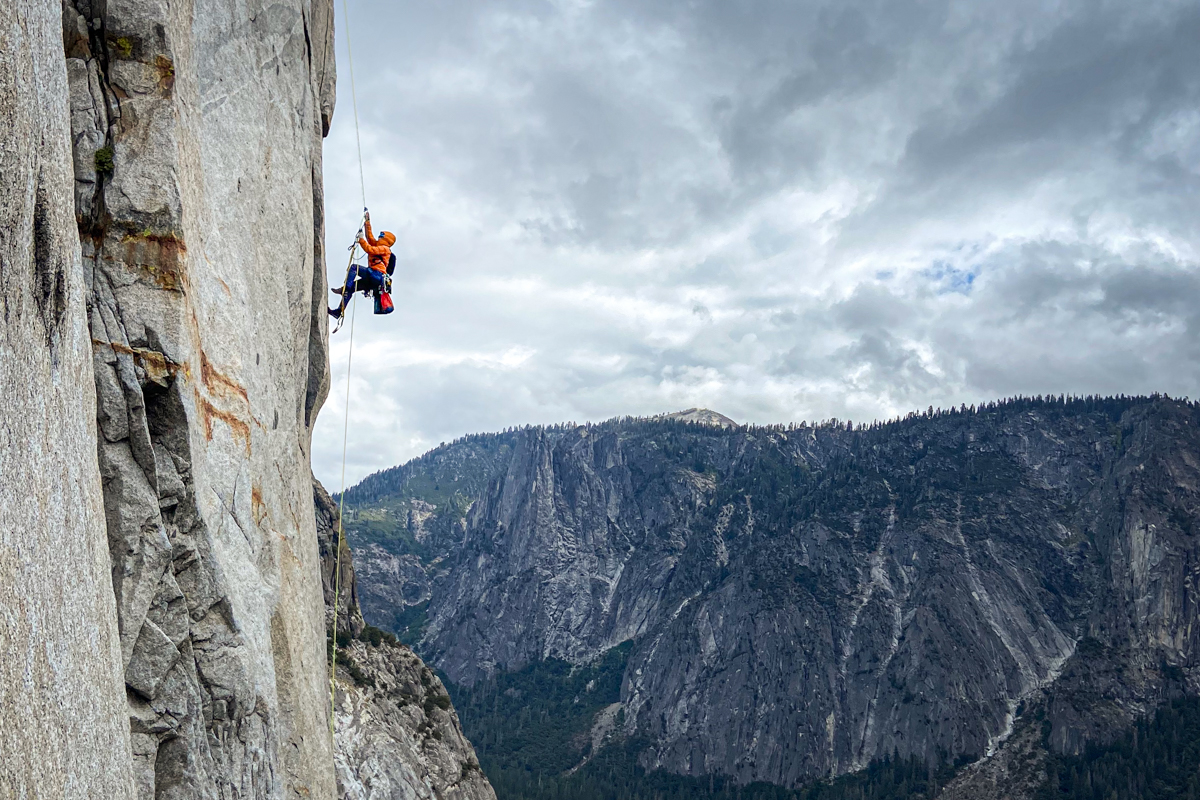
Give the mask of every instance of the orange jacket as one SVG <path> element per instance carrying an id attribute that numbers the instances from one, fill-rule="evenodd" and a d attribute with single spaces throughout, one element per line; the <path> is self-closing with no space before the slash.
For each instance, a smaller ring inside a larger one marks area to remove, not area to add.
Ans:
<path id="1" fill-rule="evenodd" d="M 373 235 L 372 228 L 369 219 L 365 221 L 364 237 L 359 239 L 359 244 L 368 255 L 368 265 L 372 270 L 385 275 L 391 254 L 390 246 L 396 242 L 395 235 L 385 230 L 377 240 Z"/>

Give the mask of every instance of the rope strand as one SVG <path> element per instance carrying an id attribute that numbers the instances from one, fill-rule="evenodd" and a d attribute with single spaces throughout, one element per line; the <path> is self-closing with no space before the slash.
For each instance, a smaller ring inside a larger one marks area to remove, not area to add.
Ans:
<path id="1" fill-rule="evenodd" d="M 334 639 L 331 658 L 331 672 L 330 676 L 331 700 L 330 733 L 334 736 L 334 727 L 336 707 L 336 669 L 338 618 L 340 593 L 341 565 L 344 531 L 343 515 L 344 511 L 345 475 L 347 453 L 351 374 L 356 303 L 353 293 L 350 300 L 351 324 L 349 342 L 343 445 L 343 453 L 341 477 L 341 491 L 339 496 L 338 534 L 337 538 L 334 582 L 335 586 L 333 610 L 333 635 Z"/>

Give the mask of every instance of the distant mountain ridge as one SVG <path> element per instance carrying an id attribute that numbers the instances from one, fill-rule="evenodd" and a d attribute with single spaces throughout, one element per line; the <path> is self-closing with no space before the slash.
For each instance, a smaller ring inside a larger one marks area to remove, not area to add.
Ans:
<path id="1" fill-rule="evenodd" d="M 1155 396 L 1132 398 L 1023 398 L 860 426 L 834 420 L 817 426 L 728 426 L 667 416 L 465 437 L 347 491 L 364 613 L 378 625 L 403 615 L 399 630 L 455 682 L 465 683 L 550 658 L 587 663 L 622 642 L 632 642 L 620 693 L 621 735 L 645 743 L 638 760 L 647 768 L 792 786 L 851 771 L 893 752 L 938 761 L 1001 752 L 1037 709 L 1050 733 L 1034 749 L 1078 754 L 1086 742 L 1111 737 L 1167 697 L 1199 693 L 1190 574 L 1200 559 L 1200 411 L 1197 404 Z"/>
<path id="2" fill-rule="evenodd" d="M 670 420 L 727 427 L 738 427 L 738 423 L 722 414 L 705 408 L 691 408 L 682 411 L 665 413 L 648 417 L 620 417 L 598 423 L 586 423 L 581 426 L 572 423 L 538 426 L 529 425 L 510 428 L 502 432 L 470 434 L 440 445 L 424 454 L 403 464 L 370 474 L 345 492 L 346 502 L 352 506 L 359 506 L 403 494 L 405 484 L 419 474 L 423 474 L 431 464 L 436 464 L 439 471 L 448 459 L 465 476 L 492 475 L 497 463 L 495 459 L 504 457 L 503 447 L 515 439 L 520 432 L 537 428 L 550 432 L 566 431 L 579 427 L 587 428 L 621 422 L 657 420 Z M 493 446 L 500 448 L 494 456 L 484 455 L 492 451 Z M 476 462 L 473 466 L 463 462 L 462 458 Z"/>

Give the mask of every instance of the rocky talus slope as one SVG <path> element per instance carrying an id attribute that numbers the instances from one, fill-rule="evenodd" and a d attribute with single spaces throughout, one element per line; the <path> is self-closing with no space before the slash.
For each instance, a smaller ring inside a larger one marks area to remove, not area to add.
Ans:
<path id="1" fill-rule="evenodd" d="M 464 735 L 450 698 L 438 677 L 409 648 L 382 631 L 365 626 L 358 605 L 353 560 L 347 544 L 343 540 L 340 567 L 341 578 L 338 608 L 338 663 L 335 722 L 335 742 L 339 800 L 495 800 L 495 795 L 481 769 L 473 748 Z M 332 631 L 335 575 L 338 571 L 337 548 L 338 509 L 320 484 L 313 479 L 328 622 Z"/>
<path id="2" fill-rule="evenodd" d="M 923 414 L 879 426 L 726 427 L 670 419 L 630 420 L 471 437 L 368 480 L 348 493 L 354 538 L 397 559 L 415 557 L 423 569 L 428 598 L 419 649 L 459 684 L 552 657 L 583 664 L 622 642 L 632 642 L 620 696 L 624 735 L 642 742 L 641 764 L 687 775 L 717 774 L 790 786 L 855 770 L 892 752 L 939 761 L 985 756 L 989 770 L 1006 766 L 1029 791 L 1038 784 L 1037 754 L 1079 752 L 1087 741 L 1103 741 L 1169 697 L 1200 692 L 1194 577 L 1200 553 L 1200 405 L 1157 398 L 1015 400 L 975 409 Z M 368 584 L 388 569 L 362 569 L 359 590 L 364 599 L 388 591 Z M 982 784 L 1006 778 L 972 773 Z"/>
<path id="3" fill-rule="evenodd" d="M 84 278 L 73 214 L 67 72 L 63 63 L 58 7 L 45 2 L 14 0 L 0 16 L 0 679 L 0 798 L 131 798 L 129 744 L 116 613 L 113 604 L 100 477 L 96 461 L 95 402 L 84 303 Z"/>

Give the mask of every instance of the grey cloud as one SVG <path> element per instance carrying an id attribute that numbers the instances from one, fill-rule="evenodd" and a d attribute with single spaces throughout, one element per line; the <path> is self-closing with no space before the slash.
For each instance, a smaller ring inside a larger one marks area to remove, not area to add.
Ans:
<path id="1" fill-rule="evenodd" d="M 832 310 L 834 319 L 842 328 L 853 331 L 885 330 L 897 327 L 910 320 L 910 311 L 902 299 L 880 284 L 868 283 L 857 286 L 849 298 L 835 304 Z"/>
<path id="2" fill-rule="evenodd" d="M 878 392 L 899 391 L 904 397 L 936 390 L 942 381 L 925 367 L 917 349 L 903 344 L 885 330 L 864 335 L 855 342 L 838 353 L 839 359 L 846 367 L 866 367 L 869 371 L 868 375 L 858 380 L 860 388 L 868 388 Z"/>
<path id="3" fill-rule="evenodd" d="M 1031 259 L 1028 247 L 1002 275 L 980 287 L 975 330 L 949 329 L 944 318 L 939 344 L 961 364 L 966 384 L 986 393 L 1049 391 L 1065 391 L 1130 392 L 1130 387 L 1155 388 L 1178 394 L 1193 394 L 1200 381 L 1200 329 L 1196 309 L 1200 301 L 1200 283 L 1196 264 L 1181 265 L 1162 261 L 1127 265 L 1108 256 L 1091 260 L 1062 258 L 1062 248 L 1055 247 L 1059 260 L 1048 262 L 1041 252 Z"/>
<path id="4" fill-rule="evenodd" d="M 956 172 L 989 153 L 1008 168 L 1014 159 L 1003 158 L 1015 149 L 1027 158 L 1026 168 L 1041 171 L 1063 157 L 1063 148 L 1075 149 L 1115 137 L 1126 155 L 1136 154 L 1129 145 L 1152 120 L 1181 105 L 1193 103 L 1200 84 L 1200 65 L 1194 57 L 1195 43 L 1200 35 L 1200 7 L 1184 7 L 1163 19 L 1123 20 L 1117 13 L 1068 20 L 1030 50 L 1010 53 L 1006 61 L 1013 75 L 1011 86 L 993 103 L 953 128 L 933 120 L 911 136 L 903 165 L 917 182 Z"/>

